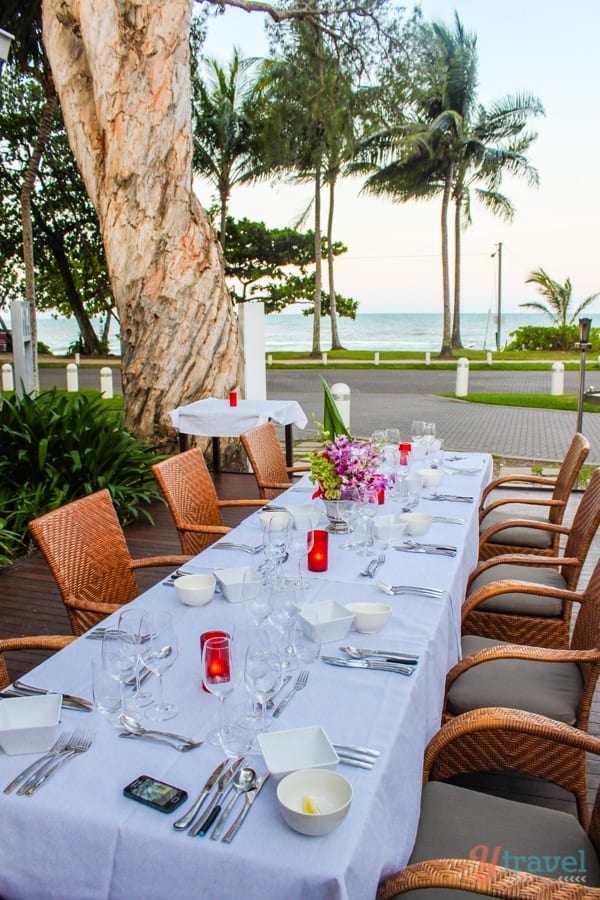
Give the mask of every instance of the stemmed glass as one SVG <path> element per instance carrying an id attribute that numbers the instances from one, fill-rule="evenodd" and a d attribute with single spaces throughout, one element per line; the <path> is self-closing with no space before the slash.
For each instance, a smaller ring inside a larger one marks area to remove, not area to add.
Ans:
<path id="1" fill-rule="evenodd" d="M 152 632 L 152 639 L 142 646 L 141 658 L 145 665 L 157 678 L 159 686 L 159 701 L 147 711 L 148 717 L 155 721 L 162 721 L 174 717 L 178 711 L 177 705 L 172 702 L 165 702 L 163 696 L 163 675 L 174 663 L 178 655 L 178 638 L 174 628 L 171 614 L 166 611 L 155 611 L 149 618 L 149 622 Z"/>
<path id="2" fill-rule="evenodd" d="M 359 501 L 359 506 L 360 514 L 364 521 L 365 529 L 365 544 L 364 548 L 358 550 L 359 555 L 370 555 L 373 550 L 373 520 L 376 514 L 378 503 L 377 492 L 373 491 L 367 491 L 361 494 Z"/>
<path id="3" fill-rule="evenodd" d="M 219 698 L 219 728 L 216 737 L 219 743 L 222 743 L 221 738 L 224 727 L 223 705 L 227 696 L 233 692 L 241 676 L 241 670 L 238 657 L 234 651 L 234 640 L 228 636 L 207 638 L 202 649 L 202 671 L 203 683 L 208 691 Z M 209 735 L 207 739 L 213 743 L 213 736 Z"/>
<path id="4" fill-rule="evenodd" d="M 117 641 L 122 661 L 122 668 L 129 671 L 130 675 L 123 683 L 135 676 L 135 685 L 133 694 L 125 704 L 135 708 L 141 708 L 149 705 L 154 700 L 151 693 L 140 689 L 140 670 L 143 652 L 147 649 L 145 645 L 150 644 L 152 635 L 147 614 L 144 609 L 133 607 L 122 610 L 119 617 L 117 629 Z"/>
<path id="5" fill-rule="evenodd" d="M 421 441 L 423 439 L 425 432 L 425 427 L 426 423 L 421 420 L 413 420 L 411 424 L 411 438 L 413 443 Z"/>
<path id="6" fill-rule="evenodd" d="M 267 730 L 266 706 L 268 699 L 282 686 L 283 674 L 281 661 L 276 651 L 272 646 L 266 633 L 262 631 L 249 645 L 246 652 L 244 670 L 244 680 L 247 689 L 250 693 L 254 704 L 259 703 L 259 714 L 258 719 L 254 719 L 254 733 Z"/>
<path id="7" fill-rule="evenodd" d="M 271 609 L 269 617 L 270 622 L 280 631 L 286 635 L 287 641 L 284 653 L 284 666 L 287 672 L 296 669 L 298 665 L 291 636 L 293 627 L 298 611 L 297 585 L 290 579 L 279 578 L 272 582 L 270 588 Z"/>
<path id="8" fill-rule="evenodd" d="M 353 497 L 348 497 L 338 502 L 338 514 L 347 527 L 348 537 L 345 542 L 341 545 L 341 549 L 355 549 L 358 543 L 349 536 L 355 531 L 358 509 L 357 500 Z"/>
<path id="9" fill-rule="evenodd" d="M 309 517 L 294 518 L 293 525 L 289 531 L 289 545 L 291 550 L 297 559 L 298 571 L 297 575 L 299 588 L 304 590 L 306 583 L 303 573 L 302 561 L 306 561 L 308 553 L 312 550 L 314 543 L 314 533 L 313 526 Z"/>

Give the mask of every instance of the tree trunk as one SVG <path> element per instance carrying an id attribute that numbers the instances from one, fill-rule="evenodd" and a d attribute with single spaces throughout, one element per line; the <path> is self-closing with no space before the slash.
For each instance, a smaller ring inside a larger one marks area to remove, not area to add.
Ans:
<path id="1" fill-rule="evenodd" d="M 222 251 L 211 224 L 192 191 L 191 83 L 189 54 L 191 0 L 118 0 L 45 0 L 43 8 L 44 40 L 53 71 L 69 139 L 100 224 L 113 293 L 121 325 L 122 371 L 126 427 L 139 438 L 152 438 L 156 444 L 174 442 L 174 433 L 167 412 L 182 404 L 210 395 L 221 396 L 237 385 L 240 364 L 237 325 L 225 284 Z"/>
<path id="2" fill-rule="evenodd" d="M 321 351 L 320 335 L 321 331 L 322 283 L 321 231 L 321 167 L 320 162 L 316 164 L 314 182 L 315 186 L 314 233 L 315 277 L 313 326 L 313 336 L 311 356 L 318 356 Z"/>
<path id="3" fill-rule="evenodd" d="M 455 199 L 454 238 L 455 238 L 454 271 L 454 300 L 451 345 L 453 349 L 463 349 L 461 334 L 461 326 L 460 322 L 461 316 L 461 239 L 462 235 L 461 226 L 462 195 Z"/>
<path id="4" fill-rule="evenodd" d="M 331 340 L 331 346 L 332 350 L 344 349 L 339 337 L 334 280 L 333 228 L 334 210 L 334 200 L 336 180 L 336 176 L 332 173 L 329 183 L 329 203 L 327 233 L 327 243 L 328 281 L 330 300 Z"/>
<path id="5" fill-rule="evenodd" d="M 35 294 L 35 274 L 31 199 L 41 160 L 50 135 L 56 106 L 57 96 L 53 80 L 48 71 L 44 80 L 45 104 L 33 151 L 26 170 L 21 191 L 21 210 L 23 241 L 23 251 L 25 274 L 25 298 L 28 302 L 30 314 L 33 368 L 33 394 L 39 393 L 38 342 L 38 335 Z"/>
<path id="6" fill-rule="evenodd" d="M 225 249 L 228 208 L 229 193 L 226 189 L 221 189 L 220 194 L 220 230 L 219 234 L 221 247 L 223 253 Z"/>
<path id="7" fill-rule="evenodd" d="M 440 357 L 445 358 L 452 356 L 451 343 L 450 283 L 449 270 L 448 225 L 448 212 L 450 200 L 454 166 L 450 165 L 446 177 L 442 201 L 441 222 L 441 234 L 442 244 L 441 248 L 442 262 L 443 308 L 443 327 Z"/>

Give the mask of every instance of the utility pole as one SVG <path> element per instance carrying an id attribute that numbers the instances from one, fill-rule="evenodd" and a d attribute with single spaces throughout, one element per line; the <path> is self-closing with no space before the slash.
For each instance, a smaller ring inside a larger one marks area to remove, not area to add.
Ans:
<path id="1" fill-rule="evenodd" d="M 491 254 L 492 258 L 497 257 L 498 262 L 497 269 L 497 319 L 496 342 L 496 348 L 499 353 L 502 348 L 502 334 L 501 336 L 502 326 L 501 320 L 502 312 L 502 249 L 503 245 L 500 241 L 497 245 L 497 249 Z"/>

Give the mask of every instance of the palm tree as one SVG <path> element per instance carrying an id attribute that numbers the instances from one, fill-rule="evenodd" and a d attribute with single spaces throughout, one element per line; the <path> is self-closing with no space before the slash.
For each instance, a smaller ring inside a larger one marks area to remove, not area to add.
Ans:
<path id="1" fill-rule="evenodd" d="M 460 347 L 460 301 L 461 229 L 463 221 L 470 222 L 470 189 L 478 180 L 484 184 L 476 193 L 492 211 L 508 215 L 513 211 L 510 202 L 498 190 L 503 169 L 518 174 L 522 171 L 536 179 L 522 152 L 535 137 L 522 134 L 528 115 L 542 113 L 540 101 L 528 96 L 507 99 L 494 104 L 489 112 L 476 104 L 477 76 L 476 36 L 465 31 L 456 13 L 454 31 L 439 23 L 421 28 L 421 66 L 420 79 L 413 90 L 408 92 L 407 105 L 398 122 L 367 137 L 362 143 L 359 161 L 354 171 L 372 171 L 362 190 L 377 194 L 385 194 L 400 202 L 441 196 L 440 226 L 441 236 L 443 330 L 440 356 L 451 356 L 453 347 Z M 454 317 L 451 313 L 449 230 L 448 218 L 451 203 L 455 203 Z"/>
<path id="2" fill-rule="evenodd" d="M 227 68 L 223 68 L 215 58 L 205 58 L 204 63 L 204 79 L 197 71 L 193 78 L 194 142 L 193 170 L 209 179 L 219 193 L 220 238 L 222 249 L 226 242 L 226 228 L 229 200 L 233 186 L 250 179 L 253 175 L 252 154 L 254 131 L 250 110 L 257 79 L 252 77 L 252 70 L 257 62 L 256 58 L 242 58 L 239 49 L 234 48 L 232 59 Z"/>
<path id="3" fill-rule="evenodd" d="M 599 296 L 600 292 L 594 293 L 582 301 L 575 309 L 571 310 L 573 300 L 571 279 L 567 277 L 564 284 L 554 281 L 544 269 L 540 268 L 530 274 L 525 283 L 531 283 L 537 285 L 539 294 L 545 298 L 546 302 L 532 301 L 520 304 L 521 307 L 538 311 L 550 317 L 554 327 L 564 332 L 570 325 L 574 325 L 581 313 Z"/>

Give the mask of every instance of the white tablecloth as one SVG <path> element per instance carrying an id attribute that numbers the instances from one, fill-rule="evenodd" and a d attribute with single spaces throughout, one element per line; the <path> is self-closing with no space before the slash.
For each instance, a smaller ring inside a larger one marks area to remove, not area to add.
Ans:
<path id="1" fill-rule="evenodd" d="M 282 425 L 294 425 L 302 430 L 308 421 L 298 401 L 268 400 L 260 401 L 239 399 L 236 407 L 230 406 L 228 400 L 213 398 L 206 398 L 178 408 L 170 412 L 173 426 L 182 433 L 218 437 L 236 437 L 249 430 L 270 420 Z"/>
<path id="2" fill-rule="evenodd" d="M 390 550 L 379 574 L 383 580 L 448 588 L 451 602 L 410 595 L 388 599 L 395 612 L 379 635 L 350 634 L 352 644 L 396 648 L 420 654 L 420 663 L 410 679 L 396 674 L 335 668 L 318 661 L 311 667 L 308 686 L 295 697 L 274 727 L 282 729 L 320 723 L 333 741 L 378 747 L 382 754 L 372 771 L 340 767 L 353 786 L 353 801 L 347 818 L 333 833 L 321 838 L 307 838 L 288 829 L 278 813 L 274 778 L 268 781 L 246 822 L 231 845 L 174 832 L 169 817 L 122 797 L 122 788 L 139 774 L 148 774 L 188 790 L 191 802 L 222 755 L 208 743 L 184 755 L 160 744 L 120 739 L 104 716 L 67 710 L 62 711 L 61 728 L 92 727 L 98 731 L 92 750 L 67 764 L 31 799 L 0 793 L 0 815 L 3 825 L 0 846 L 0 896 L 4 898 L 146 898 L 205 898 L 263 900 L 267 896 L 289 900 L 373 898 L 380 879 L 406 863 L 417 829 L 423 748 L 438 728 L 445 673 L 458 657 L 458 610 L 467 574 L 475 564 L 477 553 L 477 504 L 423 502 L 438 514 L 464 517 L 466 525 L 434 525 L 426 538 L 459 546 L 456 558 L 410 555 Z M 168 608 L 174 613 L 180 640 L 180 657 L 164 679 L 165 697 L 176 699 L 181 713 L 164 727 L 201 737 L 215 722 L 217 700 L 201 690 L 198 638 L 207 629 L 233 627 L 241 610 L 219 596 L 202 609 L 179 606 L 173 588 L 161 582 L 134 602 L 148 608 Z M 81 638 L 28 675 L 29 683 L 90 697 L 90 659 L 100 657 L 101 643 Z M 318 596 L 343 602 L 355 599 L 385 599 L 372 580 L 359 577 L 365 558 L 339 548 L 345 536 L 330 535 L 330 570 L 312 585 Z M 490 457 L 477 457 L 485 463 L 479 476 L 447 477 L 442 489 L 477 496 L 490 474 Z M 263 559 L 220 549 L 216 544 L 195 561 L 198 566 L 233 566 Z M 4 786 L 30 759 L 0 754 L 0 787 Z M 240 526 L 235 538 L 260 538 L 256 514 Z M 306 502 L 308 495 L 289 491 L 277 501 L 289 504 Z M 337 643 L 323 646 L 323 654 L 338 655 Z M 262 758 L 254 756 L 255 769 L 263 771 Z"/>

